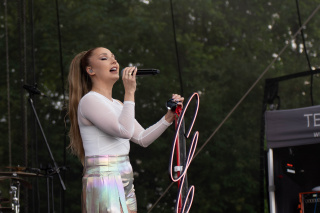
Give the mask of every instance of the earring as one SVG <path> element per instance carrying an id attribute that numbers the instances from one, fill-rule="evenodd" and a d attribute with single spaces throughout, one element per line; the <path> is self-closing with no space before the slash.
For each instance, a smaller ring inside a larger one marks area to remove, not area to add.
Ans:
<path id="1" fill-rule="evenodd" d="M 91 69 L 88 71 L 91 73 L 93 73 L 93 70 Z"/>

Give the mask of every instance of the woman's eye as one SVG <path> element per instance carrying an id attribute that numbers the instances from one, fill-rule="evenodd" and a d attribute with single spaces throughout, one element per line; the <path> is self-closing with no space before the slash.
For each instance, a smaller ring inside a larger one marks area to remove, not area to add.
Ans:
<path id="1" fill-rule="evenodd" d="M 100 59 L 102 60 L 107 60 L 108 58 L 107 57 L 103 57 L 103 58 Z"/>

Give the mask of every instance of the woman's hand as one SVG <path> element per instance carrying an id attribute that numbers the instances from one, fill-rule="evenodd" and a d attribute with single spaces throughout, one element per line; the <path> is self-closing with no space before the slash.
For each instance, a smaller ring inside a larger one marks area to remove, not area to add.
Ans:
<path id="1" fill-rule="evenodd" d="M 133 101 L 134 103 L 134 94 L 136 90 L 136 76 L 137 68 L 135 67 L 125 67 L 127 68 L 123 69 L 122 75 L 122 79 L 125 90 L 124 102 L 125 101 Z"/>
<path id="2" fill-rule="evenodd" d="M 170 123 L 172 123 L 174 121 L 176 114 L 177 113 L 170 111 L 172 110 L 168 110 L 165 116 L 165 120 Z M 178 103 L 176 104 L 178 105 L 182 106 L 180 107 L 183 108 L 183 104 L 184 98 L 177 94 L 173 94 L 172 97 L 173 101 Z"/>

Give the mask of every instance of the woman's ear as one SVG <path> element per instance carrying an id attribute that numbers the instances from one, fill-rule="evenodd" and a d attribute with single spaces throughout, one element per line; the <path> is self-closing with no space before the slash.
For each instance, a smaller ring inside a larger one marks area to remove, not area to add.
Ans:
<path id="1" fill-rule="evenodd" d="M 95 74 L 91 67 L 87 67 L 86 70 L 87 73 L 91 76 Z"/>

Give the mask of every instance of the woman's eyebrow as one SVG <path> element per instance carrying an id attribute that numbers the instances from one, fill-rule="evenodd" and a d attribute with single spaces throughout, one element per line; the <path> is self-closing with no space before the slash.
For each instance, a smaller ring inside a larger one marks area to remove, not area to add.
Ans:
<path id="1" fill-rule="evenodd" d="M 102 56 L 103 55 L 109 57 L 108 54 L 109 53 L 102 53 L 98 56 Z M 115 55 L 113 54 L 111 54 L 111 57 L 115 57 Z"/>
<path id="2" fill-rule="evenodd" d="M 108 56 L 108 54 L 107 53 L 103 53 L 98 56 L 104 55 Z"/>

